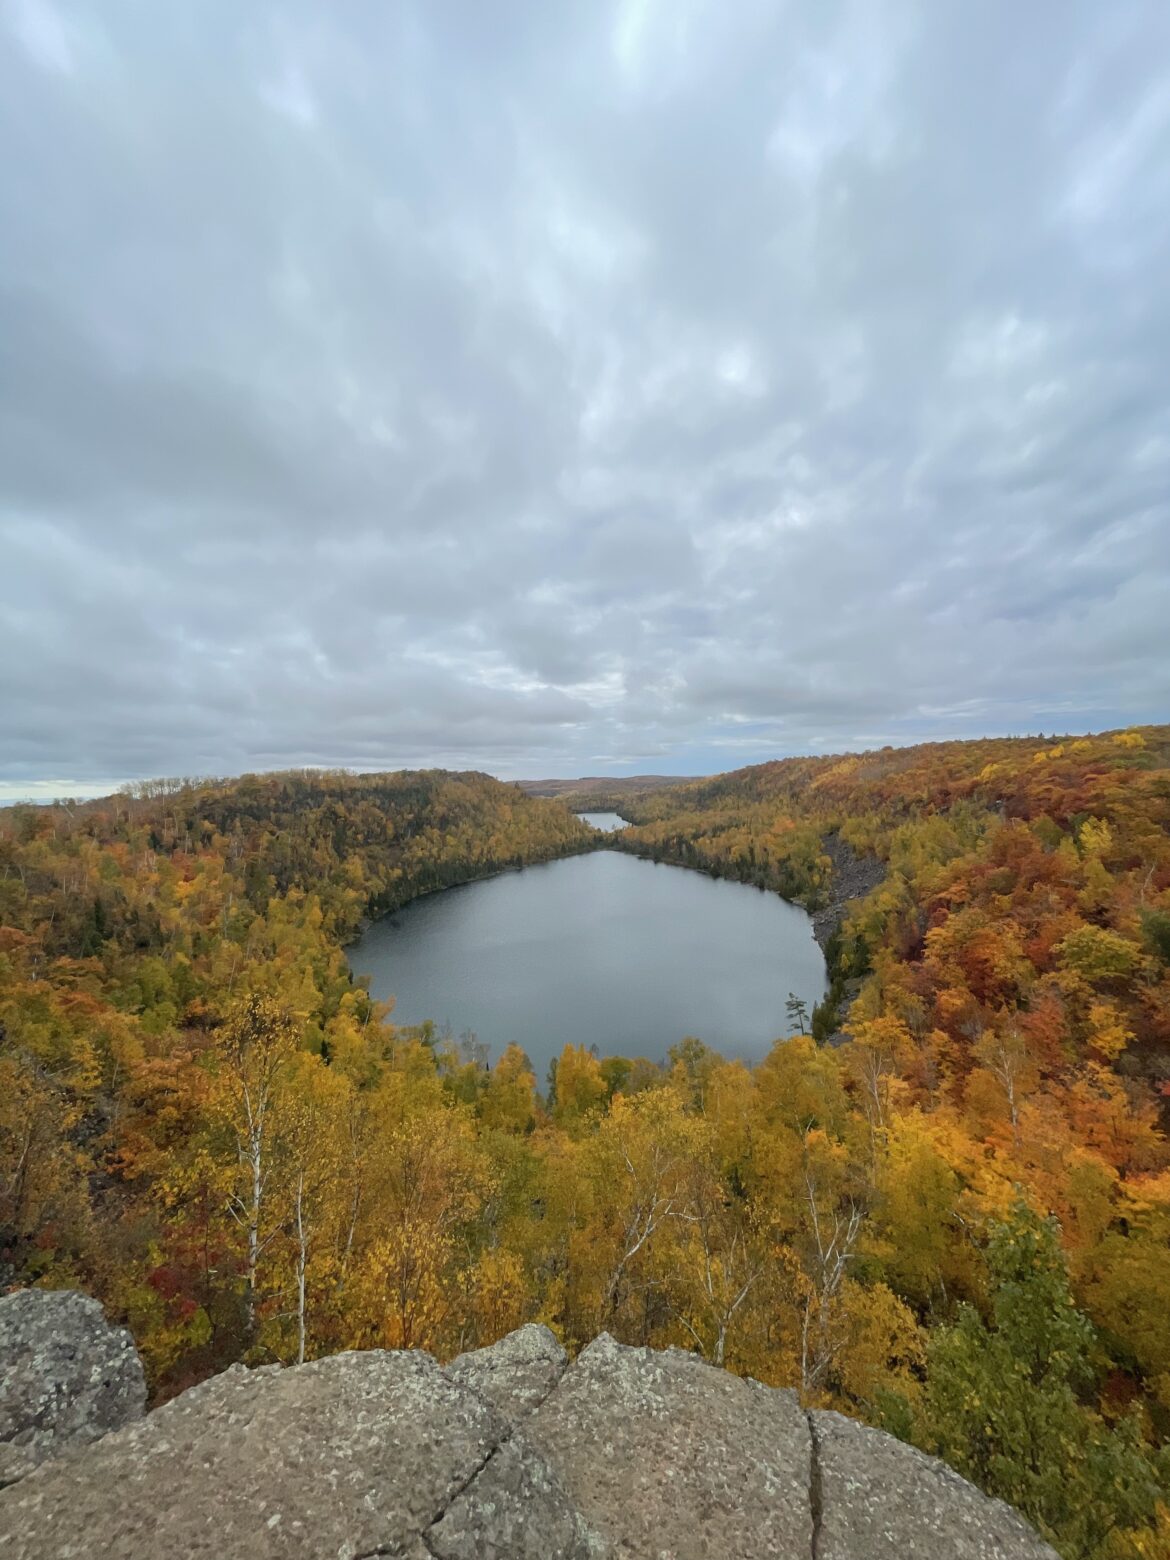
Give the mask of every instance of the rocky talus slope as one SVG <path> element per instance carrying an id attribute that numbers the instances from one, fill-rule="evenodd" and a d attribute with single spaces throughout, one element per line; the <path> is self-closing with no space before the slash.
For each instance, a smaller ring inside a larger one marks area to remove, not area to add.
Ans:
<path id="1" fill-rule="evenodd" d="M 29 1292 L 0 1299 L 0 1451 L 0 1553 L 8 1560 L 165 1557 L 448 1560 L 599 1560 L 632 1556 L 656 1560 L 914 1560 L 1053 1560 L 1053 1553 L 1009 1508 L 984 1496 L 937 1461 L 834 1413 L 804 1412 L 793 1395 L 735 1377 L 682 1352 L 627 1348 L 602 1335 L 570 1365 L 549 1331 L 532 1325 L 445 1368 L 422 1352 L 351 1352 L 293 1368 L 231 1369 L 145 1416 L 141 1367 L 125 1332 L 106 1325 L 96 1304 L 78 1295 Z"/>
<path id="2" fill-rule="evenodd" d="M 815 938 L 824 951 L 852 902 L 864 898 L 883 881 L 886 875 L 886 866 L 876 857 L 859 855 L 836 833 L 831 833 L 822 840 L 822 849 L 832 863 L 828 902 L 811 916 Z"/>

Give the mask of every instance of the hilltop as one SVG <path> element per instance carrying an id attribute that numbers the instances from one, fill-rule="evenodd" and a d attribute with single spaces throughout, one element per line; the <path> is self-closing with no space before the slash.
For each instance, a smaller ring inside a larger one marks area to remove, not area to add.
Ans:
<path id="1" fill-rule="evenodd" d="M 573 779 L 551 779 L 516 782 L 526 794 L 539 797 L 554 797 L 575 804 L 608 802 L 613 798 L 627 798 L 686 782 L 686 777 L 650 775 L 641 775 L 621 778 L 607 777 L 584 777 Z"/>

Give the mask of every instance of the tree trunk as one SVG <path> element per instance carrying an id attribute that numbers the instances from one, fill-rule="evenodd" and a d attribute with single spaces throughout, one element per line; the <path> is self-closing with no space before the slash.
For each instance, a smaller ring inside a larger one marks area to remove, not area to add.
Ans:
<path id="1" fill-rule="evenodd" d="M 256 1301 L 260 1240 L 259 1232 L 263 1185 L 262 1168 L 262 1131 L 254 1126 L 249 1135 L 249 1154 L 251 1170 L 251 1199 L 248 1211 L 248 1254 L 245 1304 L 247 1331 L 249 1343 L 254 1342 L 256 1329 Z"/>
<path id="2" fill-rule="evenodd" d="M 303 1215 L 303 1192 L 304 1174 L 302 1169 L 298 1177 L 296 1200 L 296 1226 L 298 1246 L 297 1269 L 297 1307 L 298 1341 L 297 1364 L 303 1364 L 305 1360 L 306 1344 L 306 1290 L 307 1240 Z"/>

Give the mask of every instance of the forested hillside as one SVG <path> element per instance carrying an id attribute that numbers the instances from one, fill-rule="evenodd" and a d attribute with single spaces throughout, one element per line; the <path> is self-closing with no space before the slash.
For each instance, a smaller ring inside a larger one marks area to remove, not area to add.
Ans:
<path id="1" fill-rule="evenodd" d="M 378 776 L 287 774 L 216 783 L 155 783 L 97 803 L 0 810 L 0 1283 L 81 1283 L 127 1314 L 162 1386 L 184 1383 L 254 1348 L 287 1351 L 289 1330 L 306 1329 L 307 1301 L 289 1319 L 289 1177 L 304 1172 L 296 1208 L 302 1231 L 336 1166 L 343 1132 L 355 1162 L 379 1127 L 370 1099 L 383 1071 L 398 1068 L 395 1034 L 351 977 L 341 948 L 365 918 L 456 882 L 589 847 L 596 838 L 559 804 L 534 800 L 486 776 L 435 771 Z M 350 1188 L 344 1267 L 382 1216 L 378 1204 Z M 293 1265 L 306 1285 L 310 1247 L 307 1236 Z M 412 1048 L 437 1081 L 433 1056 Z M 327 1115 L 346 1097 L 348 1116 Z"/>
<path id="2" fill-rule="evenodd" d="M 422 1346 L 443 1356 L 491 1341 L 528 1318 L 549 1322 L 571 1351 L 605 1328 L 624 1341 L 694 1348 L 715 1362 L 896 1430 L 1019 1507 L 1071 1558 L 1170 1555 L 1165 1441 L 1170 1429 L 1170 1148 L 1163 1115 L 1170 1089 L 1170 728 L 1075 740 L 999 740 L 771 764 L 623 800 L 636 827 L 606 842 L 779 889 L 814 906 L 830 897 L 832 837 L 884 864 L 883 883 L 849 910 L 829 949 L 844 1044 L 796 1033 L 753 1070 L 686 1041 L 665 1066 L 565 1049 L 547 1096 L 514 1046 L 488 1072 L 433 1036 L 401 1031 L 349 979 L 340 946 L 366 913 L 497 867 L 589 847 L 593 840 L 560 803 L 532 800 L 481 776 L 265 777 L 74 807 L 0 813 L 0 1216 L 4 1282 L 82 1283 L 132 1325 L 161 1395 L 235 1359 L 285 1361 L 355 1346 Z M 820 1036 L 837 1029 L 828 1008 L 815 1017 Z"/>

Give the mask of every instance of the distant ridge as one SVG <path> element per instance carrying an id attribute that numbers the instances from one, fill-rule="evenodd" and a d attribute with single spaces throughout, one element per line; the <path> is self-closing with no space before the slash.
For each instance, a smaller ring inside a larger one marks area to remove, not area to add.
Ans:
<path id="1" fill-rule="evenodd" d="M 516 783 L 530 796 L 550 798 L 568 795 L 595 793 L 612 794 L 616 793 L 637 794 L 683 783 L 702 777 L 671 775 L 640 775 L 627 777 L 590 777 L 555 779 L 525 780 Z"/>

